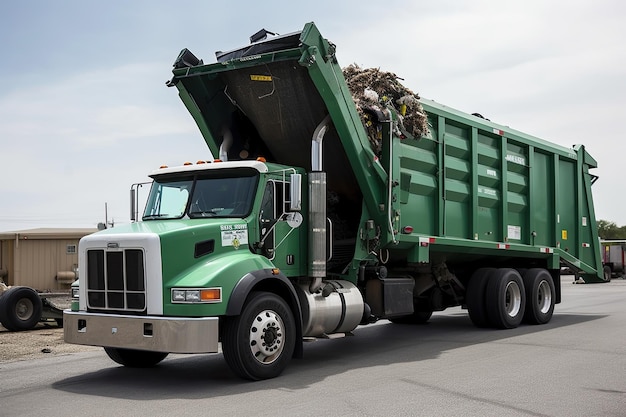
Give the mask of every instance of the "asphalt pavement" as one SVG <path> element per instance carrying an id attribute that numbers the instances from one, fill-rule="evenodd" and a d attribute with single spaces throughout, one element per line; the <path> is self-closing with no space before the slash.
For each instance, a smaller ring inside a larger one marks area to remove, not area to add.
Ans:
<path id="1" fill-rule="evenodd" d="M 240 380 L 230 372 L 221 355 L 172 355 L 154 369 L 126 369 L 112 362 L 101 350 L 0 364 L 0 416 L 167 416 L 482 416 L 626 416 L 626 281 L 618 279 L 606 284 L 573 285 L 571 276 L 562 277 L 563 302 L 557 306 L 551 323 L 539 326 L 524 325 L 512 330 L 477 329 L 472 325 L 466 311 L 458 308 L 435 314 L 427 325 L 413 326 L 392 324 L 386 321 L 358 328 L 351 337 L 306 343 L 304 359 L 294 360 L 282 376 L 268 381 L 248 382 Z"/>

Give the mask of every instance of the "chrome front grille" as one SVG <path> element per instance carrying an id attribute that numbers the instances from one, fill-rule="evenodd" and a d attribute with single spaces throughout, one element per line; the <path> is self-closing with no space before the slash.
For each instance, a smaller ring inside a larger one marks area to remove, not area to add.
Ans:
<path id="1" fill-rule="evenodd" d="M 109 250 L 99 249 L 92 249 L 87 251 L 86 259 L 87 263 L 86 271 L 87 289 L 87 308 L 94 310 L 108 310 L 142 312 L 146 310 L 146 302 L 144 252 L 140 249 Z"/>

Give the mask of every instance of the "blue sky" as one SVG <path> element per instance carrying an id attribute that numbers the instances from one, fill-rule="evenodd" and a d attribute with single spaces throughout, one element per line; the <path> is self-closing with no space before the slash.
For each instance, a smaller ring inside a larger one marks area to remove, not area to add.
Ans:
<path id="1" fill-rule="evenodd" d="M 104 206 L 108 206 L 108 220 L 117 224 L 129 222 L 128 191 L 131 184 L 148 180 L 147 174 L 159 166 L 210 158 L 209 150 L 173 88 L 164 87 L 177 54 L 185 46 L 207 62 L 214 62 L 214 52 L 248 44 L 248 37 L 262 27 L 282 34 L 300 30 L 306 22 L 315 21 L 323 35 L 337 45 L 337 55 L 342 67 L 352 63 L 392 71 L 404 79 L 404 85 L 423 96 L 466 112 L 480 112 L 490 120 L 568 147 L 582 142 L 599 163 L 594 191 L 597 218 L 626 225 L 625 138 L 621 124 L 626 105 L 626 3 L 616 0 L 574 1 L 540 1 L 462 0 L 369 2 L 320 0 L 316 2 L 280 1 L 214 3 L 206 1 L 167 2 L 159 1 L 29 1 L 5 0 L 0 6 L 0 185 L 0 231 L 48 227 L 93 227 L 104 220 Z"/>

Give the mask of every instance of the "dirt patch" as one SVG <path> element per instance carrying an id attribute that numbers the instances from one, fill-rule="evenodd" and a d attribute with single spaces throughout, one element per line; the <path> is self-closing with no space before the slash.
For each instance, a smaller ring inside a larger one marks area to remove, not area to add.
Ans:
<path id="1" fill-rule="evenodd" d="M 98 347 L 69 344 L 65 343 L 63 337 L 63 329 L 52 323 L 41 323 L 33 330 L 17 332 L 10 332 L 0 325 L 0 363 L 49 357 L 52 355 L 60 355 L 77 352 L 102 349 Z"/>

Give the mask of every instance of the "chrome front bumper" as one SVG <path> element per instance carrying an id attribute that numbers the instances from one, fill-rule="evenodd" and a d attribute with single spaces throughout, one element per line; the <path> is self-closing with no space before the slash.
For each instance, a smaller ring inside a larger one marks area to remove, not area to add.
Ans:
<path id="1" fill-rule="evenodd" d="M 63 316 L 64 338 L 65 342 L 73 344 L 88 345 L 176 353 L 218 353 L 219 332 L 218 317 L 200 318 L 179 318 L 148 316 L 136 316 L 88 313 L 65 310 Z"/>

